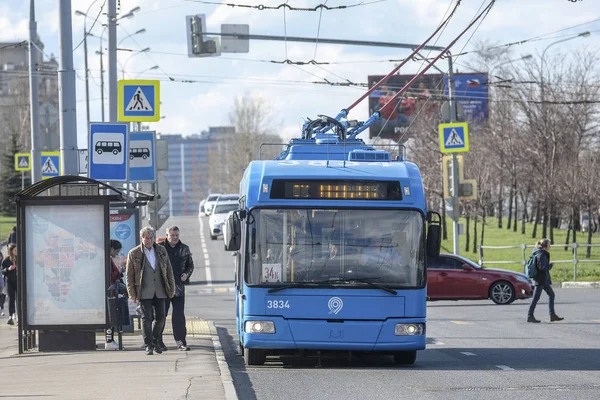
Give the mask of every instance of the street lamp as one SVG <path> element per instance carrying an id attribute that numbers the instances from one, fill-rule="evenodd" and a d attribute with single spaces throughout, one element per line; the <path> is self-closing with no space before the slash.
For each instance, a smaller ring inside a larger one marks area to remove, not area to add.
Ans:
<path id="1" fill-rule="evenodd" d="M 146 32 L 146 29 L 144 28 L 141 29 L 133 33 L 128 35 L 122 39 L 118 42 L 117 47 L 125 40 L 128 38 L 138 34 L 141 34 Z"/>
<path id="2" fill-rule="evenodd" d="M 86 118 L 87 124 L 89 127 L 90 119 L 89 94 L 89 74 L 87 50 L 87 36 L 91 33 L 87 32 L 86 21 L 88 17 L 88 14 L 91 8 L 98 0 L 94 0 L 90 5 L 85 13 L 77 10 L 75 12 L 76 15 L 84 16 L 84 52 L 85 74 L 85 78 L 86 100 Z"/>
<path id="3" fill-rule="evenodd" d="M 554 42 L 548 45 L 544 50 L 542 54 L 541 61 L 540 69 L 541 93 L 541 99 L 543 112 L 545 115 L 545 102 L 544 75 L 543 70 L 545 61 L 544 59 L 546 51 L 551 47 L 557 44 L 582 37 L 588 37 L 592 34 L 588 30 L 579 34 L 563 39 Z M 545 122 L 545 117 L 544 120 Z"/>
<path id="4" fill-rule="evenodd" d="M 159 66 L 157 65 L 155 65 L 151 67 L 136 74 L 134 79 L 136 79 L 141 75 L 149 71 L 159 69 Z"/>
<path id="5" fill-rule="evenodd" d="M 125 79 L 125 68 L 130 59 L 134 57 L 134 56 L 138 54 L 143 53 L 150 51 L 150 47 L 147 47 L 141 50 L 137 51 L 135 51 L 132 55 L 127 58 L 123 64 L 118 63 L 121 65 L 122 76 L 122 79 Z"/>
<path id="6" fill-rule="evenodd" d="M 519 58 L 505 61 L 497 64 L 491 67 L 488 71 L 488 82 L 490 76 L 493 76 L 492 71 L 502 66 L 516 62 L 531 59 L 534 57 L 530 54 L 527 54 Z"/>

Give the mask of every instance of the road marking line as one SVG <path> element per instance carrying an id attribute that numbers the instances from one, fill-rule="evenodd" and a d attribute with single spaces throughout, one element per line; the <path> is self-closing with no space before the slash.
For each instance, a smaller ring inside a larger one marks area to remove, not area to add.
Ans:
<path id="1" fill-rule="evenodd" d="M 467 325 L 472 324 L 471 322 L 461 321 L 450 321 L 453 323 L 459 325 Z"/>
<path id="2" fill-rule="evenodd" d="M 212 341 L 216 359 L 220 372 L 220 377 L 225 393 L 225 398 L 228 400 L 237 400 L 238 398 L 231 374 L 224 353 L 214 322 L 210 321 L 209 323 Z"/>
<path id="3" fill-rule="evenodd" d="M 514 371 L 514 369 L 505 365 L 496 365 L 496 367 L 502 370 L 507 371 Z"/>
<path id="4" fill-rule="evenodd" d="M 468 356 L 474 356 L 477 354 L 470 352 L 461 352 L 461 354 Z"/>
<path id="5" fill-rule="evenodd" d="M 205 265 L 205 271 L 207 286 L 212 286 L 212 277 L 210 267 L 210 263 L 209 256 L 204 240 L 204 236 L 203 227 L 204 229 L 203 221 L 204 220 L 200 219 L 200 231 L 201 239 L 204 245 L 203 248 L 204 257 Z"/>
<path id="6" fill-rule="evenodd" d="M 436 345 L 445 345 L 445 343 L 439 341 L 435 341 L 431 344 Z"/>

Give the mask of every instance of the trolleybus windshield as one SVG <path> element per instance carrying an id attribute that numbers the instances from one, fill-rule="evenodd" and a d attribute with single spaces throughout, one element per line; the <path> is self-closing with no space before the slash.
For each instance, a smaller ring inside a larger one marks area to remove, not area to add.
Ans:
<path id="1" fill-rule="evenodd" d="M 285 286 L 314 287 L 315 282 L 327 286 L 334 283 L 338 286 L 370 286 L 360 280 L 396 288 L 408 288 L 425 287 L 423 217 L 420 212 L 412 210 L 367 209 L 254 209 L 249 220 L 247 242 L 249 256 L 246 280 L 249 285 L 276 286 L 280 284 Z"/>

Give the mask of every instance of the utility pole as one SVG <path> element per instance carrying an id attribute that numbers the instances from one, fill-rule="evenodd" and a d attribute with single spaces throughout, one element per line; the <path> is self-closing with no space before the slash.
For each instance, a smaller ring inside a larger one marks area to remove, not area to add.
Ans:
<path id="1" fill-rule="evenodd" d="M 36 43 L 37 39 L 37 24 L 35 20 L 35 9 L 34 0 L 30 0 L 29 40 L 29 75 L 30 97 L 31 142 L 31 184 L 41 181 L 41 164 L 40 135 L 39 108 L 39 91 L 38 76 L 40 71 L 38 57 L 38 51 Z"/>
<path id="2" fill-rule="evenodd" d="M 459 227 L 460 200 L 459 199 L 459 179 L 457 153 L 453 153 L 452 156 L 452 193 L 453 215 L 453 252 L 456 256 L 460 254 Z M 457 111 L 456 100 L 454 94 L 455 90 L 454 83 L 454 79 L 452 59 L 450 52 L 448 52 L 448 90 L 450 114 L 450 123 L 457 122 Z"/>
<path id="3" fill-rule="evenodd" d="M 108 69 L 109 103 L 109 122 L 117 122 L 117 70 L 116 21 L 116 0 L 108 0 L 108 10 L 107 14 L 108 22 Z"/>
<path id="4" fill-rule="evenodd" d="M 103 58 L 103 54 L 104 54 L 102 49 L 103 47 L 102 42 L 101 40 L 99 56 L 100 54 L 100 69 L 101 75 L 100 79 L 101 89 L 101 116 L 102 122 L 105 122 L 105 114 L 104 93 L 104 75 Z"/>
<path id="5" fill-rule="evenodd" d="M 72 23 L 71 0 L 59 0 L 60 36 L 60 68 L 58 72 L 59 78 L 59 96 L 60 122 L 60 155 L 61 171 L 63 175 L 78 175 L 77 146 L 76 103 L 75 74 L 73 66 Z"/>
<path id="6" fill-rule="evenodd" d="M 90 114 L 89 91 L 89 76 L 88 57 L 87 38 L 88 34 L 86 26 L 87 13 L 84 19 L 84 37 L 83 42 L 84 40 L 84 56 L 85 78 L 86 100 L 86 126 L 89 126 L 90 120 Z"/>

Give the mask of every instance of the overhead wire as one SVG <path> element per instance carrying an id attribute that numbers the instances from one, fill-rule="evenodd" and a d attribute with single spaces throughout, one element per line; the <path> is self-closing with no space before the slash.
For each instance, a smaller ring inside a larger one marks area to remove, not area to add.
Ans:
<path id="1" fill-rule="evenodd" d="M 93 22 L 92 25 L 87 32 L 84 32 L 84 38 L 73 48 L 73 52 L 78 49 L 81 45 L 86 39 L 87 36 L 90 35 L 91 31 L 94 27 L 98 20 L 100 16 L 101 15 L 106 3 L 106 0 L 105 0 L 101 6 L 100 9 Z"/>
<path id="2" fill-rule="evenodd" d="M 321 10 L 331 11 L 336 10 L 341 10 L 374 4 L 389 1 L 387 0 L 382 0 L 362 1 L 358 3 L 347 5 L 331 6 L 327 6 L 324 4 L 320 4 L 314 7 L 294 7 L 289 5 L 289 0 L 284 3 L 272 6 L 261 4 L 256 5 L 248 4 L 242 4 L 201 0 L 187 0 L 185 1 L 200 3 L 210 5 L 221 5 L 234 8 L 234 7 L 254 9 L 261 11 L 284 9 L 287 9 L 291 11 L 306 11 L 315 12 Z"/>

